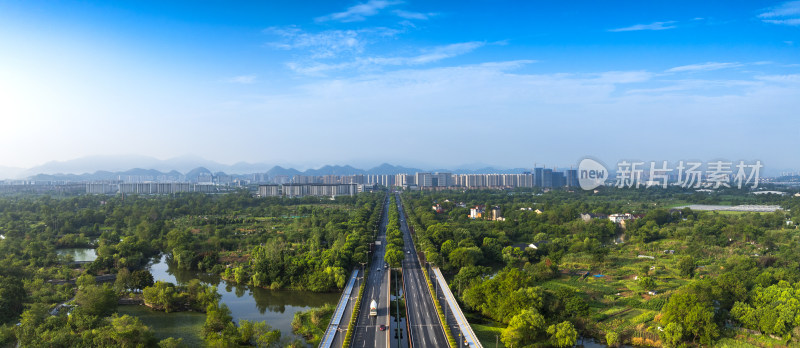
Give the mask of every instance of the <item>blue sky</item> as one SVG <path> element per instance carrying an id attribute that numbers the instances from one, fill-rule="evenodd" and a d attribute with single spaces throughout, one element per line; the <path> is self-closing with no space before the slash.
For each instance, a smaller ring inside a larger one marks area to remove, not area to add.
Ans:
<path id="1" fill-rule="evenodd" d="M 800 1 L 419 1 L 169 1 L 0 1 L 0 116 L 2 123 L 0 166 L 22 167 L 92 155 L 139 154 L 163 159 L 190 154 L 225 163 L 244 161 L 311 167 L 332 164 L 374 165 L 385 162 L 426 167 L 444 167 L 478 162 L 507 167 L 530 167 L 534 162 L 568 166 L 587 154 L 612 163 L 621 158 L 652 160 L 760 159 L 770 168 L 800 168 Z"/>

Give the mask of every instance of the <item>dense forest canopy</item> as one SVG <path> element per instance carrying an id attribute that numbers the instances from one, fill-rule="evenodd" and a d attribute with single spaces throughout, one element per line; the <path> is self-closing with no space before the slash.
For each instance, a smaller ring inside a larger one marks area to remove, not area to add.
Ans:
<path id="1" fill-rule="evenodd" d="M 491 327 L 505 346 L 570 346 L 579 335 L 598 338 L 612 345 L 723 345 L 732 340 L 763 346 L 800 343 L 800 237 L 796 222 L 800 221 L 800 198 L 792 195 L 754 195 L 745 191 L 727 189 L 709 193 L 674 188 L 622 189 L 603 187 L 597 191 L 483 190 L 416 191 L 402 193 L 400 201 L 391 195 L 388 214 L 386 262 L 396 266 L 404 257 L 397 204 L 403 204 L 419 253 L 442 270 L 477 331 Z M 164 312 L 191 310 L 207 313 L 203 333 L 206 343 L 219 346 L 276 345 L 287 343 L 267 323 L 232 323 L 229 311 L 213 288 L 194 282 L 182 285 L 154 281 L 145 266 L 158 255 L 166 255 L 172 265 L 181 269 L 216 274 L 230 282 L 272 289 L 336 291 L 344 286 L 350 270 L 366 260 L 378 230 L 386 192 L 366 193 L 351 197 L 257 198 L 245 191 L 219 195 L 185 194 L 170 196 L 85 196 L 61 197 L 26 195 L 0 197 L 0 324 L 0 341 L 10 344 L 60 346 L 157 345 L 150 328 L 133 317 L 116 314 L 117 298 L 140 299 L 147 307 Z M 784 208 L 772 213 L 708 212 L 679 207 L 690 204 L 770 204 Z M 96 248 L 96 261 L 77 264 L 57 251 L 66 248 Z M 609 214 L 631 214 L 623 223 L 609 220 Z M 69 311 L 53 311 L 61 302 L 78 305 Z M 470 209 L 482 206 L 484 214 L 470 219 Z M 94 281 L 108 275 L 117 277 L 111 284 Z M 162 346 L 180 345 L 176 340 L 161 340 Z"/>
<path id="2" fill-rule="evenodd" d="M 679 189 L 626 189 L 602 188 L 598 191 L 487 190 L 406 192 L 403 197 L 419 250 L 450 279 L 449 283 L 464 308 L 478 315 L 473 322 L 503 328 L 501 340 L 506 346 L 557 345 L 567 342 L 555 332 L 567 330 L 567 322 L 586 336 L 594 336 L 612 345 L 621 344 L 678 346 L 683 344 L 712 345 L 730 339 L 761 344 L 800 342 L 800 328 L 796 306 L 800 275 L 800 236 L 795 222 L 800 220 L 800 197 L 785 195 L 754 195 L 745 191 L 729 189 L 710 193 Z M 677 207 L 691 204 L 754 205 L 779 205 L 784 209 L 770 213 L 707 212 Z M 628 213 L 631 218 L 619 224 L 605 216 Z M 470 210 L 480 208 L 486 212 L 479 218 L 470 218 Z M 489 213 L 493 209 L 503 213 L 499 219 Z"/>
<path id="3" fill-rule="evenodd" d="M 164 254 L 177 268 L 214 273 L 234 282 L 265 288 L 322 291 L 335 291 L 343 286 L 350 269 L 366 259 L 366 252 L 377 231 L 384 193 L 328 198 L 310 197 L 293 199 L 257 198 L 245 191 L 221 195 L 185 194 L 170 196 L 76 196 L 72 197 L 22 196 L 0 197 L 0 270 L 0 323 L 5 324 L 0 332 L 0 340 L 31 345 L 38 339 L 50 346 L 106 346 L 115 339 L 102 336 L 106 329 L 110 333 L 116 324 L 137 326 L 145 345 L 156 345 L 146 327 L 134 318 L 108 316 L 115 312 L 117 299 L 128 297 L 140 298 L 154 310 L 171 311 L 180 310 L 211 311 L 210 320 L 221 320 L 205 331 L 209 341 L 248 345 L 267 341 L 277 344 L 273 331 L 256 323 L 230 328 L 215 288 L 193 283 L 183 286 L 154 281 L 144 267 L 159 254 Z M 87 264 L 76 263 L 56 251 L 63 248 L 95 248 L 97 259 Z M 77 307 L 68 315 L 50 315 L 49 310 L 73 298 Z M 93 276 L 116 275 L 114 284 L 95 284 Z M 246 330 L 252 338 L 242 339 L 239 330 Z"/>

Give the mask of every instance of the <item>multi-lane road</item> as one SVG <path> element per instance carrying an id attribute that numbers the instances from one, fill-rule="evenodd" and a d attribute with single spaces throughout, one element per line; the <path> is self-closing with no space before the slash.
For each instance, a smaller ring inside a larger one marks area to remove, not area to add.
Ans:
<path id="1" fill-rule="evenodd" d="M 426 281 L 418 260 L 415 248 L 405 217 L 402 204 L 399 195 L 396 195 L 397 204 L 400 215 L 400 226 L 403 234 L 405 258 L 403 262 L 403 277 L 405 289 L 405 299 L 408 310 L 406 314 L 410 330 L 409 336 L 412 347 L 447 347 L 448 345 Z"/>
<path id="2" fill-rule="evenodd" d="M 352 346 L 357 348 L 376 347 L 388 348 L 390 330 L 389 325 L 389 279 L 388 270 L 384 268 L 384 255 L 386 240 L 386 229 L 388 222 L 389 199 L 387 195 L 384 205 L 378 239 L 380 243 L 375 245 L 371 257 L 372 257 L 367 279 L 365 286 L 352 342 Z M 369 316 L 371 300 L 377 301 L 377 316 Z M 385 330 L 380 329 L 383 324 Z"/>

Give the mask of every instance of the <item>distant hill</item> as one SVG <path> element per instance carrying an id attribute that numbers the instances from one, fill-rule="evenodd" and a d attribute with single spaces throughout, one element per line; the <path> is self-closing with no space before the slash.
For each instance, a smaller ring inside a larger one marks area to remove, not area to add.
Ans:
<path id="1" fill-rule="evenodd" d="M 394 166 L 388 163 L 384 163 L 367 171 L 370 173 L 368 174 L 375 175 L 393 175 L 407 173 L 412 174 L 418 172 L 422 172 L 422 169 L 412 168 L 408 168 L 400 166 Z"/>
<path id="2" fill-rule="evenodd" d="M 302 174 L 302 173 L 292 168 L 286 169 L 280 166 L 274 166 L 274 167 L 267 171 L 265 172 L 271 177 L 273 177 L 281 175 L 291 176 L 296 175 Z"/>
<path id="3" fill-rule="evenodd" d="M 186 174 L 186 180 L 191 181 L 196 181 L 199 176 L 204 175 L 213 175 L 213 173 L 208 169 L 203 167 L 199 167 L 193 169 L 187 173 Z"/>
<path id="4" fill-rule="evenodd" d="M 170 171 L 187 172 L 198 167 L 205 167 L 225 171 L 228 166 L 193 156 L 185 156 L 164 160 L 145 156 L 127 155 L 125 156 L 91 156 L 65 161 L 53 161 L 26 170 L 21 174 L 26 177 L 40 174 L 70 174 L 93 173 L 99 170 L 111 172 L 122 172 L 130 170 L 132 168 L 146 168 L 150 170 L 156 170 L 165 173 Z"/>
<path id="5" fill-rule="evenodd" d="M 348 165 L 342 166 L 337 165 L 331 166 L 332 165 L 327 165 L 317 169 L 310 169 L 305 171 L 304 175 L 314 176 L 329 175 L 354 175 L 363 174 L 367 173 L 363 170 L 354 168 Z"/>
<path id="6" fill-rule="evenodd" d="M 130 170 L 114 172 L 108 171 L 97 171 L 93 173 L 75 174 L 66 174 L 62 173 L 50 174 L 36 174 L 27 178 L 31 180 L 42 181 L 95 181 L 114 180 L 125 179 L 131 177 L 154 177 L 152 178 L 165 177 L 172 178 L 172 180 L 183 180 L 184 176 L 182 173 L 176 171 L 164 172 L 152 169 L 142 169 L 136 168 Z"/>
<path id="7" fill-rule="evenodd" d="M 506 174 L 521 173 L 530 169 L 524 168 L 498 169 L 481 163 L 467 164 L 458 167 L 464 169 L 424 169 L 394 165 L 385 163 L 366 170 L 347 165 L 327 165 L 302 171 L 296 169 L 262 163 L 239 162 L 231 165 L 227 165 L 192 156 L 184 156 L 164 160 L 143 156 L 90 156 L 67 161 L 53 161 L 28 169 L 0 167 L 0 178 L 25 178 L 44 181 L 86 181 L 127 179 L 131 177 L 152 178 L 167 178 L 167 180 L 194 181 L 198 176 L 206 174 L 242 176 L 255 173 L 265 173 L 271 177 L 282 175 L 290 176 L 299 175 L 317 176 L 332 175 L 394 175 L 404 173 L 413 174 L 419 172 L 446 172 L 467 174 L 496 173 Z"/>

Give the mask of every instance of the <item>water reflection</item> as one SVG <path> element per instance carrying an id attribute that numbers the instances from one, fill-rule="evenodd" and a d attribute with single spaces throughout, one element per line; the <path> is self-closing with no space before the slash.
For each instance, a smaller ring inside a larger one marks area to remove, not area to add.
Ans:
<path id="1" fill-rule="evenodd" d="M 297 337 L 292 334 L 291 323 L 295 313 L 329 304 L 335 305 L 338 301 L 340 294 L 336 293 L 318 293 L 303 291 L 274 291 L 266 289 L 231 283 L 223 280 L 217 275 L 177 269 L 169 256 L 163 255 L 149 266 L 154 279 L 179 284 L 185 284 L 194 279 L 198 279 L 203 283 L 216 286 L 221 297 L 221 303 L 225 303 L 229 307 L 235 322 L 244 319 L 254 321 L 264 321 L 274 328 L 280 329 L 283 337 Z"/>
<path id="2" fill-rule="evenodd" d="M 57 249 L 56 252 L 57 255 L 60 259 L 70 255 L 72 261 L 77 262 L 91 262 L 96 260 L 97 258 L 96 250 L 92 248 L 65 248 L 61 249 Z"/>

